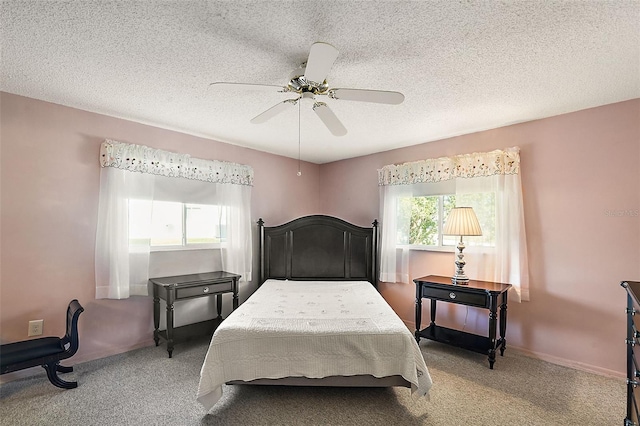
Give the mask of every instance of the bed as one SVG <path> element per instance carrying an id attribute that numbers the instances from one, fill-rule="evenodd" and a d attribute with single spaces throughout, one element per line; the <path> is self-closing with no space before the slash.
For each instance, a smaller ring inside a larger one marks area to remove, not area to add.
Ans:
<path id="1" fill-rule="evenodd" d="M 209 411 L 222 396 L 222 384 L 249 384 L 260 385 L 377 387 L 402 386 L 410 388 L 414 397 L 426 396 L 432 384 L 430 376 L 417 343 L 409 330 L 377 291 L 377 221 L 369 228 L 356 226 L 335 217 L 316 215 L 299 218 L 280 226 L 266 227 L 261 218 L 259 222 L 259 288 L 237 309 L 228 316 L 215 331 L 202 367 L 197 399 Z"/>

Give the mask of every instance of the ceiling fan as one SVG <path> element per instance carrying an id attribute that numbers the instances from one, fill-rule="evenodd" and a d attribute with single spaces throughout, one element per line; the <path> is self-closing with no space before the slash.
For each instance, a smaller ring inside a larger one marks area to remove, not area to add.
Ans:
<path id="1" fill-rule="evenodd" d="M 253 118 L 250 122 L 256 124 L 263 123 L 295 105 L 303 99 L 309 99 L 313 101 L 313 110 L 333 135 L 342 136 L 347 133 L 346 128 L 325 102 L 317 101 L 316 97 L 327 96 L 332 99 L 368 102 L 386 104 L 401 104 L 405 98 L 402 93 L 391 91 L 339 88 L 330 88 L 326 81 L 326 77 L 329 72 L 339 53 L 335 47 L 327 43 L 317 42 L 311 46 L 307 61 L 292 73 L 286 86 L 246 83 L 218 82 L 211 83 L 211 85 L 243 85 L 276 87 L 280 88 L 279 92 L 287 93 L 289 92 L 298 94 L 298 97 L 282 101 Z"/>

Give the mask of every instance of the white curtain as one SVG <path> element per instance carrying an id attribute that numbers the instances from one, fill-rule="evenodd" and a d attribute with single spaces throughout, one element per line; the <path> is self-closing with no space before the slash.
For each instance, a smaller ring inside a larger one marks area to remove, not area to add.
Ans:
<path id="1" fill-rule="evenodd" d="M 153 198 L 155 175 L 133 172 L 116 168 L 109 167 L 101 169 L 99 206 L 96 239 L 96 256 L 95 263 L 96 285 L 96 298 L 122 299 L 134 295 L 147 295 L 147 289 L 149 258 L 150 227 L 146 230 L 147 238 L 136 239 L 135 245 L 129 245 L 128 199 L 148 200 L 143 205 L 148 208 L 148 222 L 151 223 L 151 202 Z"/>
<path id="2" fill-rule="evenodd" d="M 456 205 L 461 206 L 468 204 L 473 197 L 465 197 L 468 193 L 495 192 L 495 202 L 496 235 L 495 248 L 469 244 L 465 252 L 465 273 L 474 279 L 511 283 L 516 291 L 510 293 L 511 298 L 517 300 L 529 300 L 529 284 L 524 219 L 521 190 L 519 149 L 515 147 L 502 150 L 431 159 L 397 165 L 388 165 L 378 171 L 380 190 L 381 245 L 380 254 L 380 281 L 409 283 L 409 249 L 398 247 L 397 238 L 399 227 L 408 225 L 408 219 L 398 217 L 397 201 L 400 197 L 449 194 L 456 193 Z"/>
<path id="3" fill-rule="evenodd" d="M 455 180 L 447 180 L 446 181 L 422 183 L 390 185 L 383 185 L 379 186 L 380 204 L 381 241 L 380 246 L 380 280 L 384 282 L 398 282 L 409 283 L 409 263 L 410 251 L 406 245 L 398 246 L 398 235 L 409 236 L 410 217 L 401 215 L 404 213 L 397 208 L 400 199 L 410 197 L 451 194 L 455 193 Z M 403 214 L 411 214 L 408 210 Z"/>
<path id="4" fill-rule="evenodd" d="M 147 295 L 151 228 L 139 231 L 135 241 L 129 241 L 129 225 L 128 204 L 130 199 L 150 201 L 142 204 L 148 210 L 149 226 L 151 222 L 151 201 L 156 200 L 226 206 L 227 218 L 227 239 L 222 245 L 220 253 L 222 264 L 226 271 L 242 275 L 241 281 L 250 281 L 252 260 L 250 205 L 253 171 L 251 167 L 233 163 L 191 158 L 187 155 L 173 153 L 139 145 L 134 145 L 108 140 L 101 145 L 101 175 L 95 263 L 96 277 L 96 298 L 122 299 L 134 295 Z"/>
<path id="5" fill-rule="evenodd" d="M 380 273 L 379 279 L 384 282 L 409 282 L 409 252 L 407 248 L 398 248 L 397 243 L 398 233 L 401 228 L 408 227 L 409 224 L 407 218 L 399 217 L 397 207 L 398 199 L 412 196 L 412 189 L 410 185 L 391 185 L 387 186 L 380 186 L 380 221 L 381 225 L 380 236 Z"/>
<path id="6" fill-rule="evenodd" d="M 494 192 L 495 196 L 495 245 L 490 247 L 479 244 L 473 244 L 474 240 L 482 237 L 465 237 L 467 247 L 464 252 L 466 264 L 465 269 L 467 276 L 480 280 L 507 283 L 512 284 L 515 291 L 509 291 L 509 298 L 516 301 L 529 301 L 529 281 L 525 229 L 521 189 L 520 174 L 501 174 L 485 177 L 456 179 L 456 205 L 480 209 L 473 203 L 477 198 L 468 196 L 469 194 Z"/>
<path id="7" fill-rule="evenodd" d="M 244 185 L 230 185 L 219 185 L 220 191 L 220 198 L 224 201 L 224 205 L 228 207 L 225 211 L 227 215 L 226 221 L 227 225 L 226 243 L 222 246 L 222 268 L 226 271 L 242 275 L 241 281 L 251 281 L 252 277 L 252 242 L 250 210 L 251 187 Z"/>

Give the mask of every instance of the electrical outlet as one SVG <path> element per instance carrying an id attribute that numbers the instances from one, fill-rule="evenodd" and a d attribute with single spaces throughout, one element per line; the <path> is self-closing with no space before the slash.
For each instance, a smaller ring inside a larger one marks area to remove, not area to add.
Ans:
<path id="1" fill-rule="evenodd" d="M 42 335 L 43 333 L 43 320 L 41 319 L 39 320 L 33 320 L 29 321 L 28 337 L 29 336 L 35 336 Z"/>

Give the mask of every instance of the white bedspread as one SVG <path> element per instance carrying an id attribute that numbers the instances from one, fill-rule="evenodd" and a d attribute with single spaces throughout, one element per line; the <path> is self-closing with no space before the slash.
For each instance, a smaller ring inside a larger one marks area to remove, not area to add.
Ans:
<path id="1" fill-rule="evenodd" d="M 428 395 L 432 381 L 419 348 L 413 336 L 402 321 L 369 282 L 286 281 L 268 280 L 245 302 L 224 320 L 214 333 L 201 372 L 197 399 L 208 411 L 222 397 L 222 385 L 226 382 L 236 380 L 248 381 L 260 378 L 274 379 L 288 377 L 322 378 L 332 376 L 372 375 L 376 377 L 400 375 L 412 384 L 411 393 L 417 397 Z"/>

